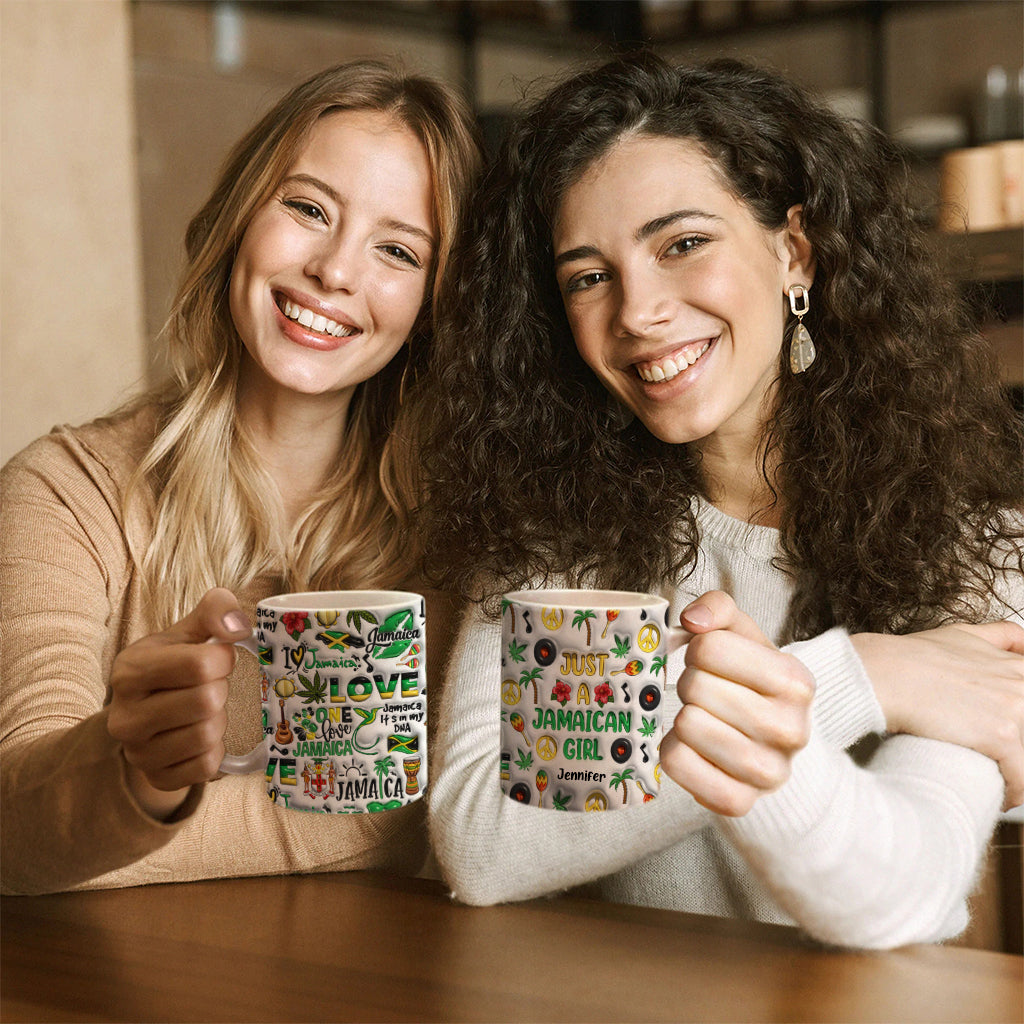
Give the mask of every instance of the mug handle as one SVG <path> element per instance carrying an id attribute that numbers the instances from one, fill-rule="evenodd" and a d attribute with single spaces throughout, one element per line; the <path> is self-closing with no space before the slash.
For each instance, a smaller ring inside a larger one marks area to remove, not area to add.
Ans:
<path id="1" fill-rule="evenodd" d="M 667 654 L 673 653 L 680 648 L 686 645 L 692 637 L 692 634 L 681 626 L 672 626 L 667 628 L 667 634 L 666 642 Z"/>
<path id="2" fill-rule="evenodd" d="M 265 770 L 268 760 L 266 746 L 262 743 L 245 754 L 239 755 L 225 754 L 218 771 L 227 774 L 247 774 L 252 772 Z M 252 634 L 245 639 L 233 642 L 235 646 L 247 651 L 254 657 L 258 656 L 255 636 Z M 222 642 L 212 637 L 208 642 L 213 643 Z"/>

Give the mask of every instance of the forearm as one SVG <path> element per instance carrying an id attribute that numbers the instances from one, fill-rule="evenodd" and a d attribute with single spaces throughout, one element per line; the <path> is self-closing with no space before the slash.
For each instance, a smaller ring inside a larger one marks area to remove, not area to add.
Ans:
<path id="1" fill-rule="evenodd" d="M 938 942 L 961 932 L 968 919 L 966 903 L 995 821 L 1002 795 L 1001 777 L 993 761 L 964 748 L 913 737 L 895 737 L 885 741 L 867 769 L 857 767 L 849 757 L 817 736 L 794 761 L 792 778 L 778 791 L 760 800 L 744 819 L 720 819 L 719 826 L 761 878 L 775 899 L 811 936 L 830 944 L 868 948 L 888 948 L 915 942 Z"/>
<path id="2" fill-rule="evenodd" d="M 168 843 L 182 828 L 182 820 L 198 805 L 201 787 L 189 795 L 167 823 L 150 816 L 133 797 L 125 782 L 125 766 L 116 742 L 106 732 L 104 711 L 66 729 L 56 730 L 22 743 L 5 745 L 0 770 L 0 802 L 3 808 L 2 851 L 2 892 L 23 894 L 66 890 L 139 860 Z"/>
<path id="3" fill-rule="evenodd" d="M 267 797 L 261 775 L 224 778 L 193 789 L 169 821 L 161 822 L 147 814 L 130 793 L 125 780 L 125 766 L 114 741 L 107 736 L 101 714 L 65 731 L 51 733 L 19 748 L 5 750 L 2 762 L 2 891 L 6 894 L 32 894 L 82 888 L 102 888 L 219 877 L 330 870 L 379 869 L 414 875 L 426 857 L 426 824 L 422 801 L 388 813 L 338 816 L 304 814 L 275 806 Z"/>

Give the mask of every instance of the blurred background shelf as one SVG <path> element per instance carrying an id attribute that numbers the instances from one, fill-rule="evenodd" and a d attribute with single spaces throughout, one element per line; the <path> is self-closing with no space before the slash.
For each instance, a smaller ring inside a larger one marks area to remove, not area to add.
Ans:
<path id="1" fill-rule="evenodd" d="M 943 235 L 945 243 L 954 271 L 960 280 L 966 282 L 994 284 L 1003 282 L 1020 283 L 1024 274 L 1024 228 L 1007 228 L 995 231 Z"/>

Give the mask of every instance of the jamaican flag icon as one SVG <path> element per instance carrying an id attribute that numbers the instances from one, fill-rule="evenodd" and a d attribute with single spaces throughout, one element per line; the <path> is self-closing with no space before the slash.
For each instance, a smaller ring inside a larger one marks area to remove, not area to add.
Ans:
<path id="1" fill-rule="evenodd" d="M 395 753 L 412 754 L 419 752 L 419 738 L 416 734 L 407 736 L 398 734 L 389 734 L 387 741 L 387 749 L 388 753 Z"/>
<path id="2" fill-rule="evenodd" d="M 273 658 L 272 646 L 258 645 L 257 649 L 258 651 L 258 662 L 262 665 L 271 665 Z"/>
<path id="3" fill-rule="evenodd" d="M 364 647 L 363 639 L 351 633 L 339 631 L 326 630 L 317 634 L 316 638 L 324 644 L 328 649 L 344 651 L 351 647 Z"/>

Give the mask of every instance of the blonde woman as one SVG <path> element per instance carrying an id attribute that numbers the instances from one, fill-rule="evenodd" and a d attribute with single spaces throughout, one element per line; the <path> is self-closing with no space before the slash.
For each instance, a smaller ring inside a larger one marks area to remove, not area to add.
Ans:
<path id="1" fill-rule="evenodd" d="M 247 635 L 256 600 L 281 590 L 408 585 L 417 554 L 405 521 L 413 500 L 412 460 L 402 427 L 429 340 L 430 317 L 445 284 L 450 246 L 480 163 L 475 128 L 462 102 L 444 86 L 373 62 L 353 62 L 323 72 L 291 91 L 236 145 L 209 200 L 188 226 L 186 271 L 165 333 L 173 375 L 169 384 L 111 416 L 81 428 L 59 428 L 14 457 L 3 469 L 0 575 L 3 609 L 2 728 L 3 892 L 26 893 L 236 875 L 373 867 L 415 872 L 427 853 L 420 805 L 382 814 L 338 817 L 286 813 L 270 804 L 257 777 L 216 777 L 224 751 L 247 749 L 258 740 L 259 687 L 248 659 L 237 665 L 230 641 Z M 428 607 L 431 637 L 447 635 L 444 606 Z"/>

